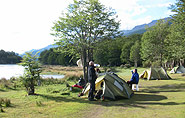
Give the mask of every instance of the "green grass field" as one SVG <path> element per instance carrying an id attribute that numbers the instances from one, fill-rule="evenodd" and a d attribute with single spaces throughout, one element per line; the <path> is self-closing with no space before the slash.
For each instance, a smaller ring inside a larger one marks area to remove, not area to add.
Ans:
<path id="1" fill-rule="evenodd" d="M 75 92 L 70 92 L 65 84 L 59 84 L 36 87 L 36 93 L 39 95 L 26 96 L 26 92 L 24 90 L 20 90 L 0 89 L 0 98 L 7 98 L 11 100 L 11 107 L 2 107 L 5 112 L 1 113 L 0 111 L 0 118 L 75 118 L 87 118 L 85 117 L 94 118 L 185 118 L 185 76 L 182 76 L 182 74 L 171 74 L 172 80 L 156 80 L 148 81 L 140 79 L 139 87 L 140 91 L 135 92 L 134 96 L 130 99 L 125 99 L 114 101 L 107 101 L 109 100 L 101 101 L 89 101 L 85 98 L 81 98 L 77 97 L 79 91 Z M 131 75 L 131 69 L 124 69 L 118 68 L 114 71 L 122 78 L 126 81 L 130 79 Z M 138 68 L 140 75 L 145 68 Z M 71 85 L 75 83 L 69 83 Z"/>

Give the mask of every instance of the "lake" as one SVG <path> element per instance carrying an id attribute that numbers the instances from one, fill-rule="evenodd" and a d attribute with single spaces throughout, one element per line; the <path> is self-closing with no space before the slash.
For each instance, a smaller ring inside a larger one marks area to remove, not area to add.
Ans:
<path id="1" fill-rule="evenodd" d="M 18 77 L 23 75 L 24 71 L 24 67 L 19 65 L 13 64 L 0 64 L 0 79 L 3 78 L 10 79 L 12 77 Z M 63 75 L 41 75 L 41 77 L 46 78 L 56 78 L 57 79 L 62 78 L 65 76 Z"/>

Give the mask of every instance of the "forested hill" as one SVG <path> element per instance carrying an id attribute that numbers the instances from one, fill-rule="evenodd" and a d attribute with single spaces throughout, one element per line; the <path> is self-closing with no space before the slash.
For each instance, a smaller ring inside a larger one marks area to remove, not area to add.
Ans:
<path id="1" fill-rule="evenodd" d="M 124 31 L 124 36 L 127 36 L 135 34 L 144 34 L 142 33 L 146 32 L 146 26 L 150 27 L 154 26 L 157 22 L 159 20 L 153 20 L 153 21 L 147 24 L 138 25 L 136 26 L 131 30 L 122 30 L 123 33 Z M 55 48 L 58 46 L 56 45 L 51 45 L 53 44 L 49 45 L 43 48 L 39 49 L 33 49 L 29 51 L 26 52 L 32 52 L 32 54 L 37 54 L 35 53 L 40 52 L 38 53 L 39 57 L 41 53 L 42 52 L 46 50 L 49 50 L 51 48 Z M 24 53 L 20 55 L 22 57 L 26 54 Z M 171 17 L 166 17 L 168 18 L 163 18 L 166 20 L 170 18 Z"/>
<path id="2" fill-rule="evenodd" d="M 26 52 L 32 52 L 33 55 L 37 53 L 38 52 L 39 57 L 40 55 L 40 53 L 46 50 L 50 50 L 48 49 L 57 47 L 57 45 L 51 45 L 53 44 L 49 45 L 43 48 L 39 49 L 33 49 L 29 51 Z M 20 55 L 22 57 L 26 54 L 24 53 Z"/>
<path id="3" fill-rule="evenodd" d="M 153 20 L 153 21 L 147 24 L 138 25 L 133 28 L 133 29 L 129 30 L 125 30 L 121 31 L 124 32 L 125 37 L 126 36 L 134 34 L 144 34 L 142 33 L 146 32 L 146 27 L 151 27 L 155 25 L 156 24 L 158 20 Z M 168 20 L 172 18 L 170 17 L 168 17 L 163 19 Z"/>
<path id="4" fill-rule="evenodd" d="M 14 64 L 18 63 L 23 59 L 19 56 L 17 56 L 19 55 L 14 52 L 5 52 L 4 50 L 0 50 L 0 64 Z"/>

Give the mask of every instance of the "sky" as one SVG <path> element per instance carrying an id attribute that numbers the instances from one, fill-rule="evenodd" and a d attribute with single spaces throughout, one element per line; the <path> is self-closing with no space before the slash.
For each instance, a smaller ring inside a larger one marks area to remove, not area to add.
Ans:
<path id="1" fill-rule="evenodd" d="M 57 21 L 61 14 L 61 13 L 66 11 L 67 6 L 73 2 L 73 0 L 0 0 L 0 50 L 2 49 L 6 51 L 13 51 L 20 54 L 33 49 L 39 49 L 47 46 L 54 43 L 55 37 L 50 35 L 53 26 L 53 22 Z M 121 24 L 120 29 L 123 30 L 129 30 L 135 27 L 134 26 L 143 24 L 151 22 L 151 21 L 163 18 L 168 17 L 173 14 L 169 8 L 170 5 L 176 3 L 176 0 L 98 0 L 106 7 L 110 7 L 116 11 L 118 16 L 118 19 L 121 20 Z"/>

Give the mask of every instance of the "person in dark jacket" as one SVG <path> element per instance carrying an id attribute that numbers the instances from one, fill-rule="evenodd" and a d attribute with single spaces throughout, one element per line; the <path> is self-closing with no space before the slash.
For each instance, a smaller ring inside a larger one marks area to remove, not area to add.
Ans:
<path id="1" fill-rule="evenodd" d="M 132 88 L 132 84 L 138 84 L 139 80 L 139 74 L 137 73 L 137 69 L 134 69 L 132 72 L 132 76 L 129 82 L 128 80 L 127 83 L 128 84 L 130 88 Z"/>
<path id="2" fill-rule="evenodd" d="M 94 64 L 94 62 L 92 61 L 89 62 L 88 75 L 88 81 L 90 84 L 90 88 L 88 96 L 88 98 L 90 101 L 94 101 L 94 97 L 95 87 L 95 82 L 97 78 L 95 69 Z"/>

